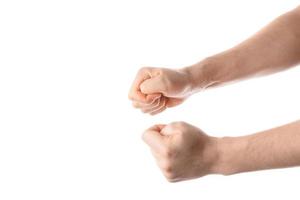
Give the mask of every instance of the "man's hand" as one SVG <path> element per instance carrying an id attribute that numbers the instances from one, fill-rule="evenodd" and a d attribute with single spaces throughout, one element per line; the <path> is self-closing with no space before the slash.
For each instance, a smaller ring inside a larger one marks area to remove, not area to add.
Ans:
<path id="1" fill-rule="evenodd" d="M 207 135 L 197 128 L 184 122 L 177 122 L 166 125 L 155 125 L 144 132 L 143 136 L 143 140 L 149 145 L 158 165 L 161 169 L 168 181 L 172 182 L 185 180 L 200 177 L 214 172 L 215 163 L 218 159 L 217 147 L 218 139 Z"/>
<path id="2" fill-rule="evenodd" d="M 141 69 L 138 73 L 129 93 L 129 97 L 133 102 L 133 106 L 140 109 L 145 113 L 156 114 L 161 112 L 167 108 L 175 106 L 183 102 L 189 96 L 199 90 L 204 88 L 220 86 L 229 83 L 239 80 L 255 76 L 268 74 L 283 70 L 296 65 L 300 63 L 300 7 L 299 7 L 279 17 L 256 34 L 238 45 L 228 50 L 207 58 L 200 62 L 179 70 L 175 70 L 163 68 L 154 68 L 146 67 Z"/>
<path id="3" fill-rule="evenodd" d="M 218 138 L 209 136 L 199 129 L 184 122 L 177 122 L 166 125 L 157 125 L 150 128 L 143 133 L 143 140 L 149 145 L 156 160 L 163 173 L 169 181 L 173 182 L 196 178 L 211 174 L 216 174 L 229 175 L 244 172 L 287 167 L 300 166 L 300 120 L 280 127 L 245 136 L 237 137 L 226 137 Z"/>
<path id="4" fill-rule="evenodd" d="M 129 93 L 129 98 L 132 102 L 134 107 L 140 109 L 145 113 L 148 113 L 152 115 L 157 114 L 165 110 L 166 108 L 175 106 L 183 102 L 192 92 L 192 82 L 188 73 L 184 70 L 175 70 L 164 68 L 154 68 L 146 67 L 139 70 L 133 83 Z"/>

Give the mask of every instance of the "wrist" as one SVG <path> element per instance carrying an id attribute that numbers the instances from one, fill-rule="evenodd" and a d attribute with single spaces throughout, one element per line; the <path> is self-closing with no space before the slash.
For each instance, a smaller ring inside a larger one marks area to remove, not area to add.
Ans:
<path id="1" fill-rule="evenodd" d="M 191 84 L 194 91 L 198 91 L 209 88 L 225 84 L 233 81 L 240 78 L 243 74 L 243 70 L 237 67 L 241 65 L 239 57 L 239 52 L 234 49 L 229 50 L 210 57 L 208 57 L 198 63 L 188 66 L 182 69 L 189 75 Z"/>
<path id="2" fill-rule="evenodd" d="M 217 71 L 218 67 L 214 57 L 208 57 L 200 62 L 183 68 L 182 70 L 186 73 L 189 78 L 189 81 L 193 92 L 197 92 L 208 88 L 219 83 L 216 76 L 218 72 Z"/>
<path id="3" fill-rule="evenodd" d="M 243 161 L 245 158 L 245 151 L 247 147 L 247 140 L 244 139 L 244 137 L 224 137 L 220 138 L 217 138 L 215 143 L 215 147 L 217 156 L 215 156 L 215 159 L 212 166 L 211 173 L 211 174 L 230 175 L 238 173 L 243 171 Z"/>

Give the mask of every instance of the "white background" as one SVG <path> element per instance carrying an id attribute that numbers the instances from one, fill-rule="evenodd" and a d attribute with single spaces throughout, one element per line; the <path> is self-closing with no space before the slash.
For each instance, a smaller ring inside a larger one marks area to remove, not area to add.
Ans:
<path id="1" fill-rule="evenodd" d="M 219 1 L 215 0 L 175 1 L 151 0 L 121 1 L 78 1 L 74 0 L 26 1 L 2 0 L 0 4 L 0 200 L 17 199 L 64 199 L 194 199 L 299 199 L 299 189 L 300 169 L 296 168 L 247 173 L 227 177 L 215 175 L 207 176 L 200 179 L 178 183 L 168 183 L 161 174 L 148 148 L 141 140 L 141 131 L 156 123 L 167 123 L 180 120 L 196 125 L 212 136 L 233 136 L 249 134 L 300 119 L 299 92 L 300 78 L 300 67 L 282 73 L 262 78 L 258 78 L 201 93 L 193 96 L 181 106 L 168 110 L 157 116 L 148 116 L 132 108 L 127 96 L 130 85 L 138 69 L 143 66 L 152 66 L 176 68 L 192 64 L 208 56 L 226 49 L 242 41 L 254 33 L 277 16 L 297 6 L 298 1 L 287 0 L 283 1 L 266 0 L 236 1 L 231 0 Z"/>

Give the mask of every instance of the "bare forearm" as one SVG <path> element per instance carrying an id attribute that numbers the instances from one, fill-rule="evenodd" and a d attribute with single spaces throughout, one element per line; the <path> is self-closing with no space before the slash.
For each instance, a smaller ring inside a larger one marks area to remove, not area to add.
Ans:
<path id="1" fill-rule="evenodd" d="M 252 37 L 238 45 L 226 51 L 208 58 L 196 64 L 186 68 L 186 69 L 191 76 L 196 89 L 223 84 L 257 75 L 262 75 L 271 73 L 292 67 L 299 63 L 300 59 L 300 7 L 299 7 L 279 17 Z"/>
<path id="2" fill-rule="evenodd" d="M 233 174 L 243 172 L 286 167 L 300 166 L 300 121 L 299 121 L 283 126 L 248 136 L 232 138 L 230 137 L 219 139 L 219 155 L 214 174 L 215 173 L 228 174 Z"/>

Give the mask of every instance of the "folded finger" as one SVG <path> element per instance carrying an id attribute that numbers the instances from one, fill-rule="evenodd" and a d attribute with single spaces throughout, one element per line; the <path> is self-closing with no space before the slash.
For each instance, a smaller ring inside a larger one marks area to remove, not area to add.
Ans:
<path id="1" fill-rule="evenodd" d="M 161 102 L 160 106 L 155 109 L 154 109 L 148 114 L 152 115 L 155 115 L 163 111 L 167 108 L 166 106 L 167 102 L 167 98 L 164 98 L 162 104 Z"/>

